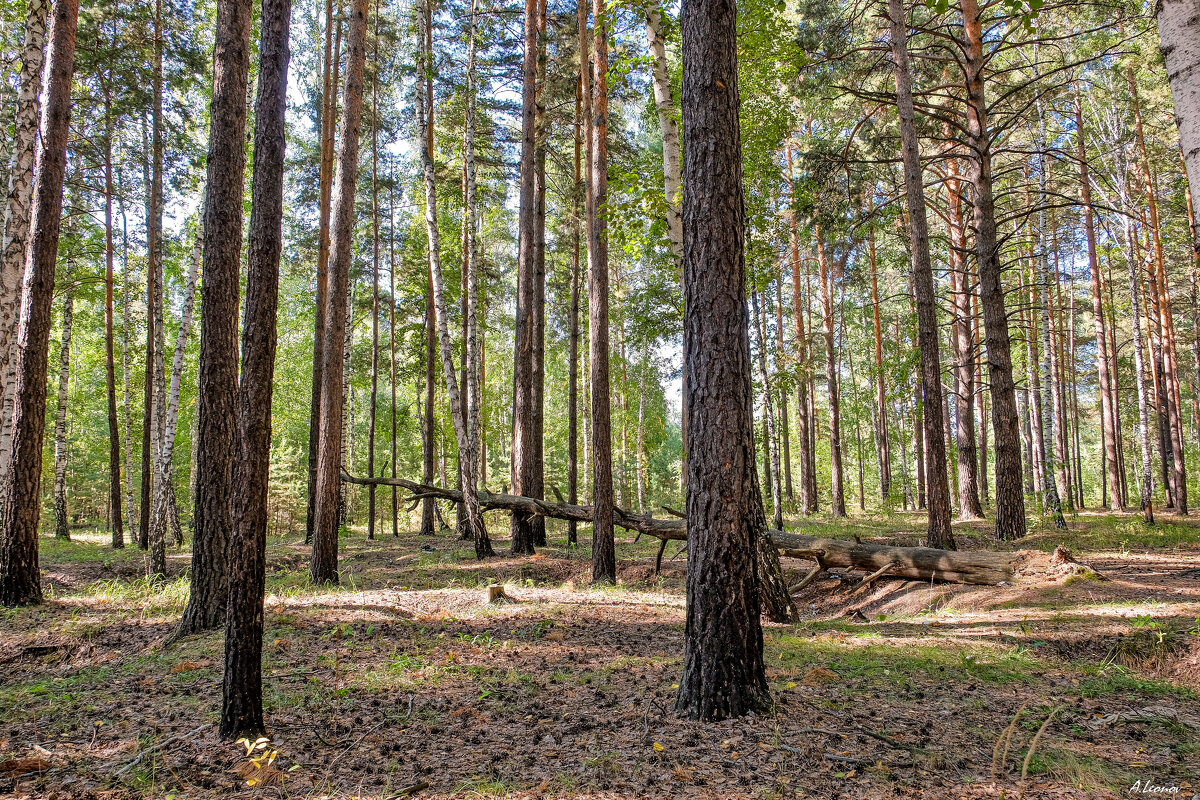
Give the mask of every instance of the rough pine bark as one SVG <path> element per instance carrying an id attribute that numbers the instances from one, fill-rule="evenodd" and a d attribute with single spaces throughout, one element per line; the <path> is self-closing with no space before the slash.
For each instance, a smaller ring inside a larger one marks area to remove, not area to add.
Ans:
<path id="1" fill-rule="evenodd" d="M 30 230 L 31 203 L 35 178 L 34 164 L 39 132 L 44 57 L 50 2 L 46 0 L 28 0 L 26 7 L 25 29 L 14 116 L 12 161 L 9 172 L 0 249 L 0 484 L 8 476 L 11 464 L 14 406 L 20 354 L 17 339 L 22 289 Z"/>
<path id="2" fill-rule="evenodd" d="M 532 453 L 529 463 L 531 470 L 527 477 L 528 495 L 538 499 L 544 498 L 545 342 L 546 316 L 545 312 L 546 188 L 546 162 L 548 127 L 545 93 L 547 50 L 546 41 L 547 19 L 547 0 L 537 0 L 537 67 L 535 97 L 535 218 L 534 296 L 531 311 L 533 315 L 533 344 L 531 354 Z M 529 520 L 534 544 L 541 547 L 547 544 L 544 516 L 538 515 Z"/>
<path id="3" fill-rule="evenodd" d="M 605 0 L 593 0 L 594 51 L 592 90 L 592 157 L 590 170 L 592 209 L 592 223 L 589 230 L 589 321 L 593 486 L 593 581 L 616 582 L 615 544 L 613 521 L 613 492 L 609 361 L 609 276 L 608 272 L 607 209 L 608 21 Z"/>
<path id="4" fill-rule="evenodd" d="M 291 0 L 263 0 L 261 13 L 260 64 L 255 109 L 254 169 L 251 192 L 252 202 L 247 251 L 246 313 L 242 337 L 243 368 L 237 394 L 236 462 L 233 501 L 233 524 L 229 544 L 231 571 L 225 643 L 225 664 L 220 734 L 224 739 L 254 738 L 265 733 L 262 698 L 262 645 L 264 621 L 265 559 L 268 507 L 272 392 L 277 339 L 276 330 L 279 266 L 282 249 L 283 181 L 286 141 L 285 124 Z"/>
<path id="5" fill-rule="evenodd" d="M 66 473 L 68 461 L 67 428 L 67 405 L 70 374 L 70 354 L 74 312 L 74 280 L 72 265 L 69 261 L 63 272 L 63 304 L 54 441 L 54 495 L 55 537 L 70 540 L 70 528 L 67 509 Z"/>
<path id="6" fill-rule="evenodd" d="M 116 394 L 114 340 L 114 303 L 113 178 L 113 144 L 114 140 L 111 89 L 106 73 L 104 84 L 105 129 L 104 148 L 105 251 L 105 304 L 104 311 L 105 367 L 108 430 L 109 436 L 109 501 L 113 548 L 124 548 L 124 539 L 121 482 L 121 438 L 118 418 Z"/>
<path id="7" fill-rule="evenodd" d="M 835 346 L 832 278 L 819 225 L 815 232 L 817 243 L 817 257 L 823 316 L 823 332 L 825 347 L 827 388 L 830 418 L 831 484 L 831 513 L 834 518 L 846 517 L 840 418 L 841 414 L 839 384 L 838 353 Z"/>
<path id="8" fill-rule="evenodd" d="M 522 71 L 521 150 L 519 169 L 519 241 L 514 349 L 511 469 L 512 493 L 532 497 L 535 453 L 534 436 L 534 355 L 536 328 L 536 281 L 538 238 L 537 174 L 537 127 L 536 112 L 538 40 L 537 35 L 539 0 L 526 0 L 524 11 L 524 59 Z M 511 518 L 511 550 L 514 555 L 534 553 L 534 531 L 529 516 L 514 512 Z"/>
<path id="9" fill-rule="evenodd" d="M 1102 481 L 1107 480 L 1109 507 L 1115 511 L 1121 510 L 1120 477 L 1118 471 L 1117 440 L 1110 375 L 1112 368 L 1108 358 L 1106 320 L 1103 307 L 1102 278 L 1097 251 L 1097 241 L 1092 200 L 1085 131 L 1080 98 L 1076 94 L 1075 107 L 1077 159 L 1079 166 L 1080 200 L 1083 210 L 1083 218 L 1087 244 L 1091 294 L 1097 352 L 1102 445 L 1105 456 L 1105 469 Z"/>
<path id="10" fill-rule="evenodd" d="M 363 98 L 363 80 L 368 0 L 354 0 L 349 16 L 342 124 L 339 134 L 331 216 L 332 227 L 323 352 L 320 425 L 315 513 L 310 578 L 317 584 L 337 582 L 340 471 L 342 455 L 343 411 L 343 383 L 341 379 L 344 361 L 349 273 L 352 257 L 353 221 Z"/>
<path id="11" fill-rule="evenodd" d="M 770 443 L 776 440 L 775 418 L 770 386 L 770 378 L 767 367 L 765 343 L 766 339 L 765 326 L 761 311 L 757 293 L 752 293 L 751 298 L 753 323 L 757 340 L 759 376 L 763 383 L 764 431 L 766 441 Z M 764 465 L 769 478 L 773 476 L 769 488 L 771 493 L 773 506 L 773 527 L 778 530 L 783 530 L 782 503 L 782 493 L 779 479 L 780 467 L 779 451 L 777 447 L 768 447 L 768 463 Z"/>
<path id="12" fill-rule="evenodd" d="M 875 421 L 875 433 L 877 462 L 881 497 L 885 502 L 890 499 L 892 478 L 885 376 L 883 361 L 883 349 L 881 307 L 878 288 L 875 234 L 871 227 L 868 231 L 869 241 L 869 255 L 871 271 L 872 313 L 874 337 Z"/>
<path id="13" fill-rule="evenodd" d="M 78 0 L 59 0 L 54 4 L 46 60 L 46 102 L 40 125 L 41 144 L 34 165 L 36 184 L 33 191 L 27 269 L 22 297 L 22 314 L 16 342 L 20 352 L 18 376 L 14 391 L 11 481 L 0 498 L 0 606 L 34 605 L 42 600 L 37 540 L 40 511 L 40 486 L 47 386 L 48 351 L 55 269 L 61 220 L 78 15 Z"/>
<path id="14" fill-rule="evenodd" d="M 182 636 L 217 627 L 222 623 L 229 592 L 227 545 L 231 520 L 231 495 L 238 358 L 238 320 L 243 194 L 251 0 L 220 0 L 218 4 L 207 177 L 203 215 L 204 239 L 198 401 L 197 470 L 190 599 L 175 635 Z"/>
<path id="15" fill-rule="evenodd" d="M 975 359 L 971 293 L 967 284 L 970 277 L 966 260 L 967 247 L 965 223 L 963 219 L 961 183 L 955 178 L 949 182 L 949 225 L 952 302 L 954 311 L 951 336 L 953 344 L 956 422 L 955 433 L 958 456 L 958 489 L 961 519 L 980 519 L 983 515 L 978 486 L 977 450 L 975 432 Z"/>
<path id="16" fill-rule="evenodd" d="M 907 28 L 903 0 L 889 0 L 891 52 L 902 146 L 902 158 L 907 202 L 911 265 L 911 279 L 917 310 L 919 352 L 924 401 L 924 433 L 926 449 L 926 478 L 928 520 L 927 546 L 941 549 L 954 549 L 943 424 L 943 403 L 936 302 L 929 248 L 929 238 L 919 146 L 916 130 L 907 44 Z"/>
<path id="17" fill-rule="evenodd" d="M 764 708 L 769 700 L 764 667 L 756 545 L 764 526 L 755 462 L 752 390 L 744 250 L 744 211 L 737 74 L 736 5 L 732 0 L 684 0 L 680 19 L 683 33 L 684 253 L 684 367 L 688 372 L 688 403 L 692 447 L 688 461 L 688 564 L 684 664 L 675 708 L 687 717 L 710 720 L 739 716 Z"/>
<path id="18" fill-rule="evenodd" d="M 989 131 L 983 72 L 986 63 L 979 7 L 976 0 L 962 0 L 962 15 L 966 41 L 967 126 L 969 151 L 969 177 L 973 186 L 974 215 L 980 299 L 985 331 L 991 393 L 995 459 L 995 536 L 1001 540 L 1013 540 L 1025 536 L 1026 528 L 1016 397 L 1012 368 L 1010 340 L 999 256 L 991 159 L 991 135 Z"/>
<path id="19" fill-rule="evenodd" d="M 315 516 L 315 496 L 317 460 L 320 423 L 320 393 L 323 382 L 323 349 L 328 280 L 329 230 L 329 216 L 332 188 L 334 150 L 337 110 L 337 72 L 340 59 L 341 25 L 334 17 L 333 0 L 326 0 L 320 126 L 321 136 L 320 141 L 321 155 L 318 179 L 319 193 L 318 258 L 315 280 L 316 296 L 314 324 L 312 381 L 308 451 L 308 476 L 306 522 L 306 543 L 311 543 Z M 334 28 L 337 28 L 336 47 L 334 40 Z"/>
<path id="20" fill-rule="evenodd" d="M 570 306 L 568 384 L 568 500 L 572 505 L 578 501 L 578 429 L 580 273 L 581 261 L 581 234 L 586 224 L 584 207 L 585 179 L 582 168 L 583 97 L 586 73 L 589 66 L 587 55 L 587 8 L 585 0 L 578 0 L 577 7 L 579 69 L 576 82 L 574 133 L 572 210 L 575 217 L 572 227 L 572 256 L 570 278 Z M 574 520 L 568 522 L 568 545 L 577 545 L 578 528 Z"/>
<path id="21" fill-rule="evenodd" d="M 1134 374 L 1138 410 L 1137 432 L 1140 454 L 1140 509 L 1147 524 L 1154 523 L 1153 498 L 1154 481 L 1149 433 L 1149 416 L 1144 357 L 1145 350 L 1141 325 L 1141 310 L 1142 302 L 1137 259 L 1127 257 L 1133 334 Z M 1135 235 L 1130 217 L 1125 217 L 1124 228 L 1127 247 L 1132 244 Z"/>

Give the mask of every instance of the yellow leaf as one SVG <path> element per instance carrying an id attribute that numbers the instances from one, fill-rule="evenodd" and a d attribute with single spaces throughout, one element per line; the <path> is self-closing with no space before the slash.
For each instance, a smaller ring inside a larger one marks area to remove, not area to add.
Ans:
<path id="1" fill-rule="evenodd" d="M 794 682 L 788 682 L 785 686 L 786 689 L 792 689 L 796 688 L 797 684 Z"/>
<path id="2" fill-rule="evenodd" d="M 653 750 L 660 752 L 665 750 L 664 746 L 656 740 L 653 744 Z"/>

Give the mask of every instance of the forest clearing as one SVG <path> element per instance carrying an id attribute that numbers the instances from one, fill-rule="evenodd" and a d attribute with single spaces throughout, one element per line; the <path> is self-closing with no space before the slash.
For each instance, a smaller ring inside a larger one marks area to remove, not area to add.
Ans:
<path id="1" fill-rule="evenodd" d="M 520 798 L 1047 798 L 1196 797 L 1200 776 L 1200 233 L 1191 185 L 1200 185 L 1200 0 L 111 0 L 8 0 L 0 6 L 0 185 L 4 188 L 0 254 L 0 792 L 25 800 Z"/>
<path id="2" fill-rule="evenodd" d="M 1066 531 L 1036 530 L 1021 544 L 1045 555 L 1063 542 L 1099 570 L 1104 580 L 1032 577 L 1004 587 L 934 585 L 889 579 L 855 589 L 862 572 L 817 581 L 799 595 L 800 621 L 763 631 L 773 707 L 749 718 L 710 724 L 690 722 L 672 713 L 683 635 L 683 563 L 667 558 L 661 576 L 653 575 L 653 548 L 624 537 L 618 544 L 618 586 L 591 589 L 586 549 L 548 548 L 532 559 L 508 558 L 481 563 L 450 534 L 347 541 L 342 588 L 324 591 L 307 584 L 304 542 L 292 536 L 272 541 L 268 550 L 264 679 L 276 761 L 256 773 L 239 743 L 214 747 L 210 729 L 219 709 L 221 641 L 215 633 L 163 647 L 183 608 L 186 553 L 173 554 L 166 583 L 146 584 L 141 554 L 105 550 L 95 532 L 49 546 L 45 571 L 54 599 L 41 607 L 8 612 L 1 637 L 0 757 L 40 760 L 37 771 L 0 773 L 0 789 L 21 797 L 287 797 L 390 798 L 421 784 L 420 797 L 774 798 L 897 797 L 1126 797 L 1137 779 L 1180 787 L 1177 798 L 1195 795 L 1200 757 L 1200 553 L 1194 525 L 1166 521 L 1151 535 L 1126 518 L 1083 514 Z M 920 519 L 899 514 L 832 527 L 839 536 L 898 542 L 920 539 Z M 986 532 L 955 526 L 966 547 L 988 546 Z M 487 584 L 501 583 L 512 602 L 487 603 Z M 784 560 L 789 578 L 805 574 L 807 562 Z M 1056 711 L 1027 764 L 1031 740 Z M 1012 746 L 995 750 L 1007 731 Z"/>

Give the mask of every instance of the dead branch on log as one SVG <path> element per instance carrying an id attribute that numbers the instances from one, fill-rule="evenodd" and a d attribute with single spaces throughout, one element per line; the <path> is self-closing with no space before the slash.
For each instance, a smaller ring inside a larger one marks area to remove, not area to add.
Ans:
<path id="1" fill-rule="evenodd" d="M 1022 557 L 1018 552 L 948 551 L 922 547 L 897 547 L 845 540 L 813 537 L 768 529 L 766 534 L 781 556 L 816 561 L 826 567 L 851 567 L 875 573 L 886 566 L 890 575 L 906 579 L 935 580 L 966 584 L 991 585 L 1012 580 L 1015 562 Z M 589 506 L 555 502 L 508 494 L 497 494 L 480 490 L 478 494 L 482 508 L 591 523 L 593 509 Z M 660 519 L 614 507 L 614 523 L 624 528 L 665 540 L 687 542 L 686 519 Z M 398 486 L 412 493 L 425 494 L 460 503 L 463 495 L 457 490 L 430 486 L 398 478 L 361 478 L 352 476 L 343 470 L 341 479 L 352 484 Z"/>

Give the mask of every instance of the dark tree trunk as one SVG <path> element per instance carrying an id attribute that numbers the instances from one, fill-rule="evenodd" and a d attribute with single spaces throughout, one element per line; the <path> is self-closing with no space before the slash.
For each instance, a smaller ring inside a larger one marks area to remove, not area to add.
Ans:
<path id="1" fill-rule="evenodd" d="M 255 112 L 255 133 L 252 205 L 247 252 L 246 314 L 242 338 L 243 369 L 237 395 L 237 450 L 233 502 L 233 525 L 229 545 L 231 576 L 228 602 L 223 697 L 220 733 L 225 740 L 244 736 L 253 739 L 264 733 L 261 663 L 264 616 L 265 567 L 273 378 L 274 374 L 279 267 L 282 248 L 283 187 L 286 135 L 285 122 L 291 0 L 263 0 L 261 17 L 260 64 Z"/>
<path id="2" fill-rule="evenodd" d="M 833 308 L 833 280 L 827 260 L 820 227 L 815 230 L 820 289 L 823 309 L 823 331 L 825 347 L 827 387 L 830 415 L 831 487 L 831 502 L 830 511 L 834 518 L 846 517 L 844 493 L 844 474 L 842 456 L 840 393 L 839 388 L 839 355 L 835 346 Z"/>
<path id="3" fill-rule="evenodd" d="M 688 461 L 688 570 L 684 665 L 675 707 L 685 716 L 707 720 L 738 716 L 762 709 L 769 701 L 764 669 L 756 543 L 765 526 L 755 466 L 753 408 L 744 251 L 744 215 L 737 79 L 736 5 L 729 0 L 685 0 L 682 8 L 684 188 L 683 202 L 685 315 L 684 346 L 691 448 Z"/>
<path id="4" fill-rule="evenodd" d="M 368 0 L 355 0 L 350 15 L 347 42 L 347 62 L 344 89 L 344 117 L 339 136 L 331 218 L 332 222 L 325 337 L 323 349 L 323 375 L 315 518 L 310 576 L 314 583 L 336 583 L 338 579 L 338 503 L 342 449 L 343 407 L 343 363 L 345 349 L 348 286 L 351 261 L 354 208 L 363 97 L 363 78 Z"/>
<path id="5" fill-rule="evenodd" d="M 576 84 L 574 132 L 572 208 L 575 218 L 572 228 L 572 259 L 571 263 L 568 386 L 568 501 L 573 504 L 578 501 L 578 423 L 580 275 L 581 257 L 581 229 L 585 227 L 584 188 L 585 176 L 582 171 L 583 95 L 586 82 L 585 75 L 589 67 L 587 55 L 587 6 L 584 0 L 577 2 L 578 43 L 580 64 Z M 577 523 L 571 520 L 568 524 L 568 545 L 577 545 Z"/>
<path id="6" fill-rule="evenodd" d="M 924 402 L 924 433 L 926 449 L 926 471 L 928 522 L 927 546 L 942 549 L 955 549 L 950 520 L 950 501 L 947 476 L 943 421 L 943 406 L 936 301 L 929 250 L 929 239 L 919 147 L 916 131 L 907 46 L 907 26 L 902 0 L 889 0 L 891 49 L 901 136 L 903 168 L 905 182 L 911 255 L 911 278 L 917 310 L 919 352 Z"/>
<path id="7" fill-rule="evenodd" d="M 983 515 L 978 486 L 978 457 L 975 432 L 975 364 L 972 298 L 967 260 L 966 227 L 962 212 L 961 183 L 956 179 L 950 183 L 949 208 L 951 283 L 954 317 L 952 328 L 956 421 L 955 435 L 958 454 L 958 490 L 961 519 L 980 519 Z"/>
<path id="8" fill-rule="evenodd" d="M 436 384 L 437 338 L 437 314 L 434 296 L 432 270 L 427 272 L 428 281 L 426 297 L 424 384 L 423 481 L 432 484 L 434 475 L 436 458 L 436 433 L 434 425 Z M 428 112 L 425 141 L 418 144 L 425 147 L 430 160 L 434 160 L 434 142 L 435 124 L 433 106 L 433 76 L 430 68 L 421 78 L 425 93 L 425 102 Z M 437 506 L 432 498 L 426 498 L 422 503 L 421 535 L 434 535 Z M 432 37 L 432 4 L 425 3 L 422 11 L 425 36 Z"/>
<path id="9" fill-rule="evenodd" d="M 791 253 L 792 296 L 796 358 L 798 368 L 796 379 L 797 415 L 796 425 L 798 442 L 800 446 L 799 459 L 800 506 L 803 514 L 810 515 L 816 512 L 815 466 L 811 440 L 812 416 L 810 412 L 809 389 L 809 373 L 810 369 L 802 299 L 803 293 L 801 286 L 801 260 L 796 219 L 794 213 L 789 213 L 789 242 Z M 786 152 L 788 171 L 789 195 L 794 197 L 795 189 L 792 174 L 792 154 L 790 144 Z"/>
<path id="10" fill-rule="evenodd" d="M 321 157 L 319 173 L 319 201 L 318 252 L 313 350 L 312 384 L 308 449 L 308 477 L 306 523 L 306 543 L 311 543 L 315 516 L 315 494 L 320 424 L 320 394 L 323 383 L 323 349 L 328 280 L 329 222 L 337 109 L 337 72 L 341 54 L 335 54 L 333 29 L 337 28 L 336 50 L 340 51 L 341 27 L 335 20 L 332 0 L 326 0 L 322 84 L 322 102 L 320 122 L 321 138 Z"/>
<path id="11" fill-rule="evenodd" d="M 537 270 L 539 237 L 538 214 L 538 160 L 537 121 L 538 30 L 539 0 L 526 0 L 524 11 L 524 59 L 522 71 L 522 134 L 519 173 L 519 244 L 514 342 L 512 457 L 511 469 L 512 493 L 533 497 L 536 470 L 535 423 L 534 353 L 537 321 Z M 531 518 L 518 513 L 511 516 L 511 552 L 515 555 L 534 553 L 535 533 Z"/>
<path id="12" fill-rule="evenodd" d="M 113 548 L 125 547 L 123 527 L 123 514 L 121 490 L 121 443 L 116 400 L 114 344 L 114 280 L 113 199 L 114 193 L 112 152 L 114 140 L 110 77 L 107 73 L 103 82 L 105 111 L 105 160 L 104 165 L 105 235 L 105 366 L 109 438 L 109 505 Z"/>
<path id="13" fill-rule="evenodd" d="M 876 407 L 875 434 L 881 498 L 885 501 L 890 499 L 892 478 L 891 474 L 890 451 L 883 351 L 881 308 L 878 285 L 874 228 L 870 228 L 868 232 L 869 238 L 869 252 L 871 272 L 872 307 L 874 337 L 874 355 L 875 403 Z"/>
<path id="14" fill-rule="evenodd" d="M 40 510 L 40 486 L 47 387 L 48 352 L 54 282 L 61 219 L 79 0 L 60 0 L 53 5 L 47 57 L 45 99 L 40 128 L 41 146 L 37 152 L 24 295 L 21 303 L 25 308 L 17 341 L 25 343 L 19 357 L 13 419 L 13 450 L 11 466 L 11 486 L 0 488 L 0 590 L 0 604 L 7 606 L 38 604 L 42 599 L 37 541 Z"/>
<path id="15" fill-rule="evenodd" d="M 546 179 L 546 159 L 548 128 L 545 97 L 546 59 L 547 0 L 537 0 L 537 71 L 535 97 L 535 245 L 534 296 L 531 308 L 533 332 L 531 356 L 531 434 L 532 454 L 529 463 L 532 469 L 527 478 L 528 495 L 540 499 L 544 497 L 545 338 L 546 321 L 545 317 Z M 536 515 L 529 522 L 535 546 L 546 546 L 545 518 Z"/>
<path id="16" fill-rule="evenodd" d="M 379 74 L 372 75 L 371 122 L 371 207 L 372 275 L 370 387 L 368 417 L 367 473 L 375 477 L 376 422 L 377 416 L 379 357 L 379 209 L 378 186 L 378 131 L 379 127 L 378 92 Z M 376 490 L 372 485 L 368 490 L 368 539 L 375 539 L 376 515 Z M 374 63 L 379 64 L 378 14 L 374 20 Z"/>
<path id="17" fill-rule="evenodd" d="M 240 262 L 242 243 L 246 109 L 252 3 L 248 0 L 221 0 L 218 5 L 208 170 L 204 209 L 204 235 L 198 406 L 197 477 L 190 599 L 176 633 L 180 636 L 217 627 L 223 621 L 229 590 L 226 547 L 231 526 L 231 492 L 235 422 L 235 393 L 238 371 L 238 321 Z"/>
<path id="18" fill-rule="evenodd" d="M 1026 529 L 1018 421 L 1011 357 L 1011 349 L 1000 264 L 993 193 L 991 156 L 983 73 L 985 61 L 980 13 L 976 0 L 964 0 L 962 10 L 967 43 L 967 111 L 970 152 L 970 176 L 974 189 L 974 214 L 980 297 L 987 343 L 994 437 L 996 488 L 996 511 L 995 534 L 1000 541 L 1024 537 Z"/>
<path id="19" fill-rule="evenodd" d="M 593 72 L 591 193 L 593 214 L 589 237 L 589 315 L 591 410 L 593 453 L 593 581 L 615 582 L 616 574 L 614 529 L 609 362 L 609 291 L 607 225 L 607 179 L 608 53 L 606 4 L 601 0 L 593 0 L 594 50 Z"/>
<path id="20" fill-rule="evenodd" d="M 789 502 L 794 499 L 791 466 L 789 413 L 786 387 L 781 386 L 778 393 L 780 413 L 780 430 L 781 456 L 783 475 L 784 494 Z M 779 361 L 784 351 L 784 338 L 783 299 L 782 292 L 783 274 L 781 270 L 775 281 L 776 352 L 775 365 L 779 370 Z"/>

